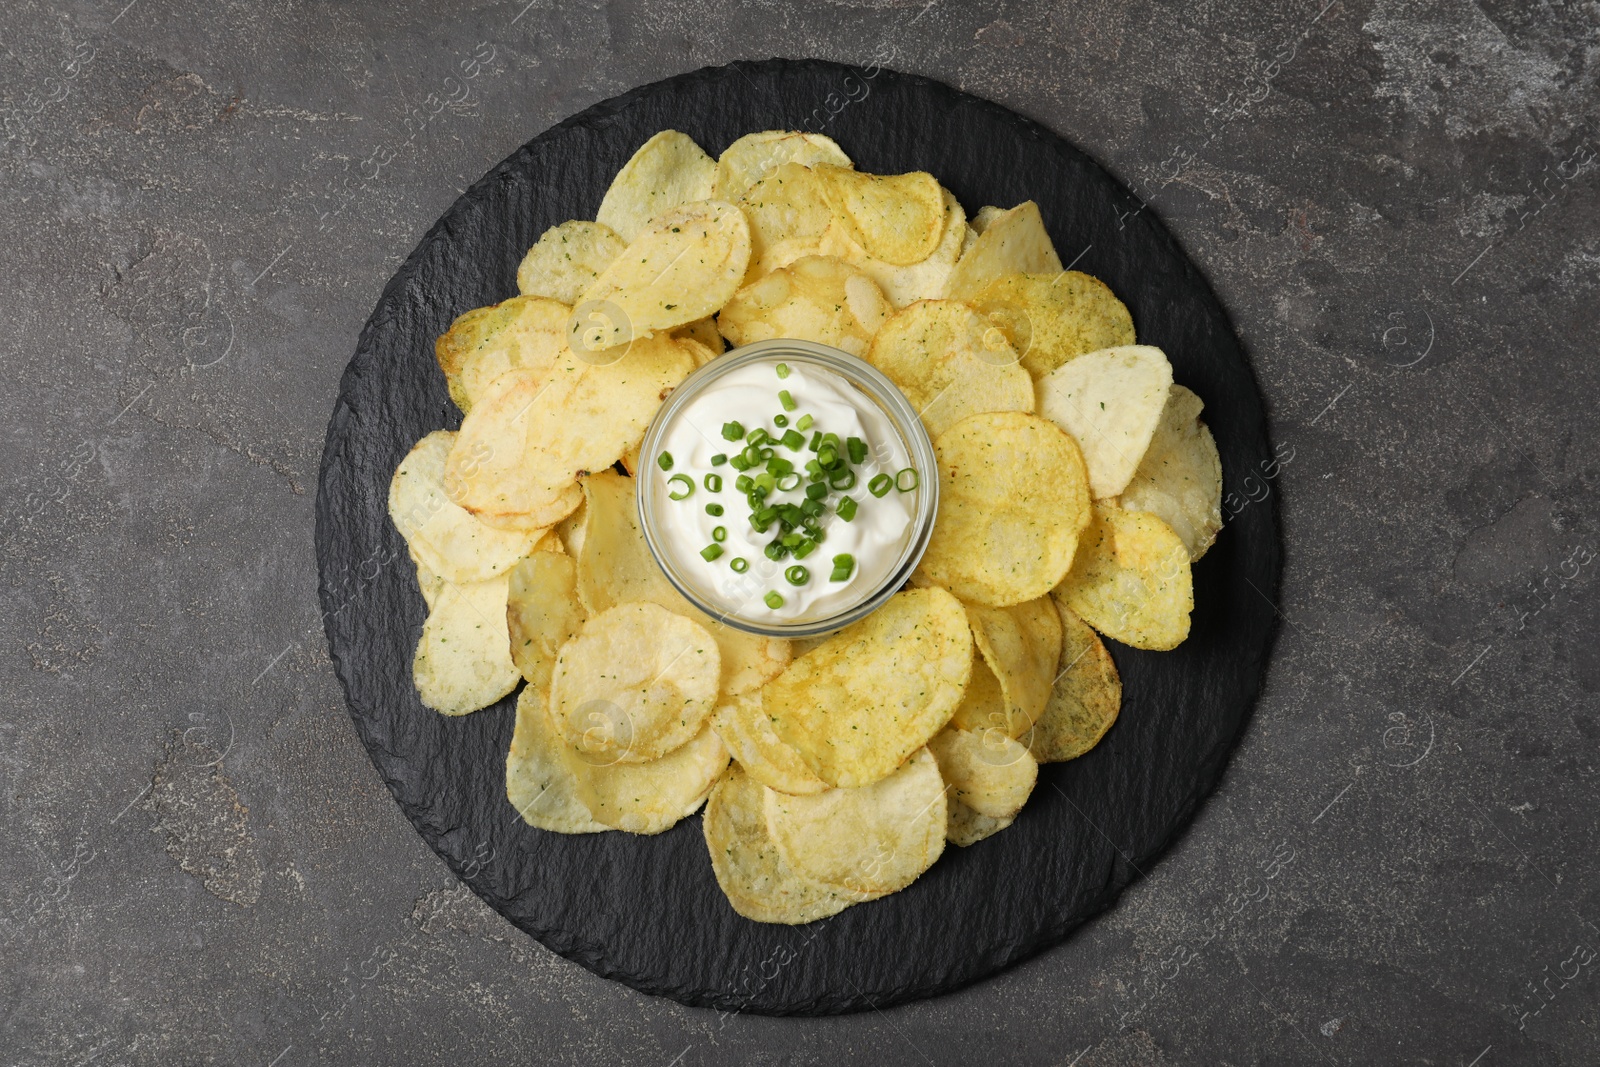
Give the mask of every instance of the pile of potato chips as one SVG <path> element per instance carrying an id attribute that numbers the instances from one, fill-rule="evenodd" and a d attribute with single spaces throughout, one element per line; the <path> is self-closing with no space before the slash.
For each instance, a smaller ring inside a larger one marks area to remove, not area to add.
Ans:
<path id="1" fill-rule="evenodd" d="M 737 913 L 758 921 L 802 924 L 906 887 L 938 859 L 948 840 L 966 847 L 1009 826 L 1032 793 L 1039 763 L 1072 759 L 1094 747 L 1120 712 L 1121 680 L 1098 634 L 1140 649 L 1170 650 L 1187 637 L 1192 600 L 1191 569 L 1221 529 L 1219 457 L 1196 395 L 1176 383 L 1162 351 L 1137 344 L 1128 309 L 1095 277 L 1063 269 L 1034 202 L 972 216 L 929 173 L 861 174 L 831 138 L 777 130 L 747 135 L 714 160 L 684 134 L 666 130 L 646 142 L 618 174 L 593 221 L 573 220 L 547 230 L 518 268 L 519 297 L 462 315 L 436 344 L 438 362 L 465 417 L 459 431 L 429 433 L 397 468 L 390 489 L 390 514 L 409 546 L 428 611 L 413 668 L 423 702 L 449 716 L 485 708 L 522 685 L 506 775 L 508 798 L 528 824 L 553 831 L 660 833 L 700 808 L 715 876 Z M 822 342 L 866 359 L 896 383 L 922 415 L 939 455 L 940 504 L 930 544 L 910 584 L 867 618 L 825 637 L 792 643 L 735 630 L 695 609 L 668 582 L 646 547 L 634 498 L 639 442 L 663 398 L 692 371 L 735 346 L 780 336 Z"/>

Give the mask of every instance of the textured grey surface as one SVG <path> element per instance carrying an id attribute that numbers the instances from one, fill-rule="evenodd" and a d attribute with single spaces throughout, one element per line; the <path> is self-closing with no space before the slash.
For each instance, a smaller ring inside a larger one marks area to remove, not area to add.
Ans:
<path id="1" fill-rule="evenodd" d="M 1600 681 L 1594 333 L 1600 250 L 1595 4 L 1424 4 L 1098 4 L 584 4 L 376 5 L 21 2 L 0 24 L 6 409 L 0 748 L 0 1063 L 15 1064 L 532 1062 L 914 1064 L 990 1060 L 1089 1067 L 1206 1063 L 1592 1064 L 1600 990 L 1595 773 Z M 458 191 L 542 127 L 627 87 L 709 63 L 775 54 L 882 63 L 947 81 L 1047 123 L 1141 191 L 1211 277 L 1249 351 L 1290 462 L 1258 491 L 1280 495 L 1288 563 L 1279 601 L 1285 620 L 1263 702 L 1224 782 L 1183 841 L 1109 912 L 1058 949 L 958 996 L 822 1022 L 722 1016 L 636 995 L 548 954 L 457 887 L 400 816 L 356 742 L 322 647 L 310 536 L 313 473 L 338 375 L 384 281 Z M 430 112 L 458 84 L 468 61 L 467 99 Z"/>

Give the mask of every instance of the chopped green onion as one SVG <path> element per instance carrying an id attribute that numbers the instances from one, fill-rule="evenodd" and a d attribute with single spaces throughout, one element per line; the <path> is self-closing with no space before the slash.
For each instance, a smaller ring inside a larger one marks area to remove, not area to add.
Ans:
<path id="1" fill-rule="evenodd" d="M 713 528 L 712 533 L 712 537 L 713 541 L 718 543 L 725 542 L 727 538 L 727 530 L 725 526 L 719 525 Z"/>
<path id="2" fill-rule="evenodd" d="M 725 454 L 720 453 L 712 455 L 711 459 L 711 464 L 714 466 L 720 466 L 728 463 L 728 456 Z"/>
<path id="3" fill-rule="evenodd" d="M 667 450 L 660 453 L 657 461 L 660 468 L 664 471 L 668 471 L 672 469 L 674 462 L 672 455 Z"/>
<path id="4" fill-rule="evenodd" d="M 783 535 L 779 540 L 782 546 L 787 549 L 792 549 L 800 545 L 805 539 L 805 535 L 795 532 L 791 532 Z"/>
<path id="5" fill-rule="evenodd" d="M 720 475 L 714 473 L 710 473 L 704 476 L 703 481 L 705 488 L 711 492 L 720 492 L 724 486 Z"/>
<path id="6" fill-rule="evenodd" d="M 837 582 L 848 580 L 852 575 L 855 565 L 855 559 L 851 554 L 843 553 L 833 557 L 833 569 L 829 580 Z"/>
<path id="7" fill-rule="evenodd" d="M 824 470 L 833 470 L 839 462 L 839 455 L 833 446 L 824 443 L 817 454 L 817 461 Z"/>
<path id="8" fill-rule="evenodd" d="M 757 453 L 759 461 L 766 462 L 773 458 L 775 453 L 772 448 L 763 446 L 759 448 Z"/>
<path id="9" fill-rule="evenodd" d="M 744 458 L 742 454 L 736 454 L 729 460 L 729 464 L 733 469 L 741 471 L 747 470 L 753 465 Z"/>
<path id="10" fill-rule="evenodd" d="M 741 557 L 734 557 L 729 564 L 730 568 L 737 573 L 743 573 L 748 570 L 749 564 L 745 558 Z"/>
<path id="11" fill-rule="evenodd" d="M 790 373 L 790 368 L 784 363 L 777 363 L 776 370 L 777 376 L 781 379 L 786 379 Z"/>
<path id="12" fill-rule="evenodd" d="M 789 423 L 789 419 L 785 414 L 775 414 L 772 420 L 775 426 L 782 428 L 787 427 Z"/>
<path id="13" fill-rule="evenodd" d="M 804 559 L 818 548 L 818 542 L 815 540 L 807 540 L 795 549 L 793 554 L 796 559 Z"/>
<path id="14" fill-rule="evenodd" d="M 853 521 L 857 511 L 857 502 L 852 498 L 847 496 L 842 498 L 836 506 L 836 512 L 841 520 L 848 522 Z"/>
<path id="15" fill-rule="evenodd" d="M 799 451 L 805 443 L 804 435 L 792 429 L 785 432 L 781 440 L 783 445 L 793 451 Z"/>
<path id="16" fill-rule="evenodd" d="M 781 476 L 789 473 L 794 470 L 794 464 L 787 459 L 780 457 L 774 457 L 768 461 L 766 467 L 767 471 L 775 476 Z"/>
<path id="17" fill-rule="evenodd" d="M 852 436 L 847 439 L 847 452 L 852 463 L 859 464 L 863 462 L 867 454 L 867 448 L 865 442 L 860 438 Z"/>
<path id="18" fill-rule="evenodd" d="M 748 493 L 754 486 L 754 481 L 748 474 L 741 474 L 736 479 L 734 484 L 737 491 L 744 493 Z"/>
<path id="19" fill-rule="evenodd" d="M 724 550 L 720 544 L 712 543 L 701 550 L 700 555 L 708 562 L 716 560 L 723 554 Z"/>
<path id="20" fill-rule="evenodd" d="M 764 601 L 769 608 L 775 610 L 783 606 L 784 602 L 784 598 L 775 591 L 770 591 L 764 596 Z"/>
<path id="21" fill-rule="evenodd" d="M 762 527 L 769 525 L 779 514 L 779 508 L 771 506 L 763 506 L 750 516 L 752 523 Z"/>
<path id="22" fill-rule="evenodd" d="M 801 431 L 809 430 L 814 421 L 813 415 L 807 414 L 800 417 L 796 424 L 796 428 Z"/>
<path id="23" fill-rule="evenodd" d="M 769 471 L 764 471 L 754 477 L 754 481 L 756 488 L 760 489 L 765 493 L 770 493 L 775 487 L 776 479 Z"/>
<path id="24" fill-rule="evenodd" d="M 792 586 L 800 586 L 805 584 L 809 579 L 809 570 L 805 567 L 799 565 L 795 565 L 786 569 L 785 574 L 786 579 Z"/>
<path id="25" fill-rule="evenodd" d="M 790 472 L 779 476 L 776 485 L 779 490 L 787 492 L 797 488 L 802 478 L 797 472 Z"/>
<path id="26" fill-rule="evenodd" d="M 681 491 L 669 491 L 669 499 L 676 501 L 686 499 L 694 492 L 694 484 L 691 478 L 683 474 L 677 474 L 668 479 L 669 486 L 681 483 Z"/>
<path id="27" fill-rule="evenodd" d="M 895 477 L 895 485 L 899 492 L 909 492 L 919 487 L 919 476 L 915 468 L 908 467 L 900 470 Z"/>
<path id="28" fill-rule="evenodd" d="M 795 411 L 797 404 L 788 390 L 780 390 L 778 395 L 781 404 L 785 411 Z"/>
<path id="29" fill-rule="evenodd" d="M 820 446 L 823 439 L 823 434 L 819 431 L 815 431 L 811 439 L 808 448 L 809 451 L 816 452 Z"/>
<path id="30" fill-rule="evenodd" d="M 722 504 L 718 503 L 710 503 L 705 506 L 705 513 L 714 517 L 721 517 L 724 513 L 724 508 Z"/>
<path id="31" fill-rule="evenodd" d="M 829 474 L 827 480 L 829 487 L 835 490 L 844 491 L 854 488 L 857 481 L 857 476 L 854 470 L 847 467 Z"/>
<path id="32" fill-rule="evenodd" d="M 881 473 L 872 478 L 868 485 L 869 492 L 875 497 L 883 497 L 894 484 L 894 480 L 887 474 Z"/>
<path id="33" fill-rule="evenodd" d="M 776 561 L 780 560 L 788 554 L 788 548 L 778 540 L 774 540 L 764 548 L 764 554 L 770 559 Z"/>
<path id="34" fill-rule="evenodd" d="M 825 505 L 823 500 L 819 498 L 809 498 L 800 505 L 800 509 L 804 517 L 813 518 L 820 516 L 825 509 Z"/>
<path id="35" fill-rule="evenodd" d="M 828 490 L 827 486 L 820 482 L 816 482 L 807 487 L 806 494 L 810 499 L 819 501 L 827 496 Z"/>
<path id="36" fill-rule="evenodd" d="M 743 439 L 745 435 L 745 430 L 741 423 L 734 421 L 729 421 L 723 425 L 721 433 L 725 440 L 736 441 Z"/>
<path id="37" fill-rule="evenodd" d="M 759 446 L 772 438 L 764 428 L 758 427 L 749 432 L 745 438 L 747 446 Z"/>

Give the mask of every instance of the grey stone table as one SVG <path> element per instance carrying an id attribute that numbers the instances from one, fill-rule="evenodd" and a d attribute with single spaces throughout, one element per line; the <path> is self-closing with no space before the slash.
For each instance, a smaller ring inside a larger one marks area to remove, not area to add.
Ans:
<path id="1" fill-rule="evenodd" d="M 5 421 L 0 687 L 0 1064 L 372 1063 L 887 1064 L 1595 1064 L 1600 1043 L 1600 855 L 1595 788 L 1600 712 L 1596 315 L 1600 265 L 1594 3 L 1151 3 L 765 2 L 324 4 L 163 0 L 9 0 L 0 23 Z M 888 1011 L 819 1021 L 723 1016 L 637 995 L 546 952 L 463 891 L 405 823 L 356 742 L 320 634 L 310 533 L 316 464 L 339 373 L 383 282 L 457 193 L 535 132 L 627 87 L 708 64 L 772 54 L 874 62 L 941 79 L 1041 120 L 1102 161 L 1166 221 L 1214 283 L 1255 363 L 1284 463 L 1250 490 L 1278 497 L 1287 552 L 1280 637 L 1263 699 L 1222 786 L 1181 841 L 1105 915 L 1058 948 L 963 993 Z M 466 98 L 433 110 L 463 68 Z"/>

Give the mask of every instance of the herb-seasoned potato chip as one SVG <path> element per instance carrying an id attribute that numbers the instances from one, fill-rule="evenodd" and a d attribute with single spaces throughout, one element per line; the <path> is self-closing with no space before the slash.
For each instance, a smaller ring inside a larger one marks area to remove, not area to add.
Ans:
<path id="1" fill-rule="evenodd" d="M 946 835 L 949 842 L 962 847 L 968 847 L 1010 826 L 1014 818 L 998 819 L 982 815 L 952 797 L 947 799 L 948 813 Z"/>
<path id="2" fill-rule="evenodd" d="M 562 551 L 542 550 L 531 554 L 511 570 L 509 578 L 507 613 L 512 660 L 532 688 L 547 691 L 558 654 L 562 646 L 578 634 L 587 616 L 576 594 L 575 560 Z"/>
<path id="3" fill-rule="evenodd" d="M 519 296 L 495 305 L 470 311 L 454 320 L 450 329 L 435 342 L 435 358 L 445 373 L 452 400 L 465 414 L 496 378 L 513 368 L 528 369 L 545 377 L 553 371 L 565 349 L 570 307 L 542 297 Z"/>
<path id="4" fill-rule="evenodd" d="M 1059 591 L 1051 596 L 1057 602 L 1064 635 L 1060 664 L 1049 701 L 1026 740 L 1035 759 L 1041 763 L 1071 760 L 1094 748 L 1115 721 L 1121 706 L 1121 681 L 1115 665 L 1097 634 L 1063 603 Z"/>
<path id="5" fill-rule="evenodd" d="M 1189 554 L 1181 539 L 1167 524 L 1153 514 L 1127 511 L 1097 502 L 1093 520 L 1083 534 L 1080 550 L 1058 592 L 1061 602 L 1098 632 L 1133 647 L 1161 651 L 1173 649 L 1188 636 L 1193 600 Z"/>
<path id="6" fill-rule="evenodd" d="M 985 215 L 991 208 L 982 209 L 973 226 L 980 232 L 978 238 L 956 264 L 949 281 L 948 294 L 952 299 L 971 300 L 995 279 L 1011 273 L 1060 273 L 1063 268 L 1035 202 L 1028 201 L 1014 208 Z"/>
<path id="7" fill-rule="evenodd" d="M 503 575 L 489 580 L 463 584 L 445 584 L 436 594 L 436 603 L 425 622 L 413 662 L 413 681 L 424 704 L 446 715 L 462 715 L 494 703 L 513 690 L 522 678 L 510 656 L 506 614 L 509 576 Z"/>
<path id="8" fill-rule="evenodd" d="M 779 674 L 790 661 L 789 642 L 740 631 L 699 611 L 671 586 L 652 556 L 639 528 L 633 479 L 606 470 L 583 479 L 587 501 L 583 538 L 577 557 L 578 593 L 591 614 L 629 600 L 651 601 L 699 623 L 712 634 L 720 648 L 723 670 L 722 693 L 732 695 L 753 689 Z"/>
<path id="9" fill-rule="evenodd" d="M 416 579 L 420 593 L 426 605 L 431 612 L 437 604 L 439 595 L 446 586 L 446 582 L 423 563 L 414 550 L 410 550 L 408 545 L 408 554 L 416 569 Z"/>
<path id="10" fill-rule="evenodd" d="M 626 242 L 608 226 L 583 220 L 572 220 L 547 229 L 523 258 L 517 272 L 518 290 L 525 296 L 546 297 L 571 307 L 626 247 Z"/>
<path id="11" fill-rule="evenodd" d="M 812 773 L 798 753 L 775 733 L 765 713 L 761 690 L 737 695 L 717 710 L 713 719 L 713 727 L 734 759 L 759 783 L 782 792 L 796 795 L 820 792 L 831 787 Z"/>
<path id="12" fill-rule="evenodd" d="M 1172 383 L 1172 367 L 1160 349 L 1151 346 L 1131 345 L 1089 353 L 1072 360 L 1046 375 L 1038 384 L 1038 413 L 1067 431 L 1079 443 L 1089 474 L 1091 492 L 1097 500 L 1116 496 L 1125 488 L 1148 448 L 1164 410 Z"/>
<path id="13" fill-rule="evenodd" d="M 506 765 L 507 799 L 528 824 L 549 831 L 572 834 L 603 832 L 611 828 L 594 820 L 577 793 L 577 779 L 573 769 L 573 760 L 549 720 L 544 695 L 531 685 L 523 689 L 517 701 L 515 726 Z"/>
<path id="14" fill-rule="evenodd" d="M 948 728 L 931 740 L 927 748 L 936 759 L 943 780 L 951 788 L 950 796 L 979 814 L 998 819 L 1013 819 L 1031 794 L 1037 778 L 1037 763 L 1026 746 L 995 729 L 978 733 Z"/>
<path id="15" fill-rule="evenodd" d="M 887 776 L 945 725 L 959 703 L 971 669 L 971 637 L 961 603 L 943 589 L 931 588 L 899 592 L 874 613 L 832 635 L 824 644 L 794 662 L 763 689 L 764 710 L 776 734 L 800 753 L 807 766 L 822 780 L 839 787 L 863 787 Z"/>
<path id="16" fill-rule="evenodd" d="M 945 299 L 916 302 L 895 314 L 876 335 L 866 358 L 902 390 L 932 436 L 938 437 L 961 419 L 981 412 L 1032 412 L 1034 405 L 1033 382 L 1004 338 L 966 304 Z"/>
<path id="17" fill-rule="evenodd" d="M 599 823 L 633 833 L 649 835 L 662 832 L 697 810 L 728 765 L 728 753 L 709 725 L 692 739 L 661 758 L 643 763 L 624 762 L 595 764 L 575 753 L 571 765 L 576 781 L 576 795 Z"/>
<path id="18" fill-rule="evenodd" d="M 550 500 L 548 504 L 542 505 L 529 512 L 515 513 L 475 512 L 476 517 L 487 526 L 493 529 L 519 533 L 536 533 L 550 528 L 552 524 L 560 522 L 562 516 L 569 516 L 582 502 L 581 488 L 575 483 L 565 487 Z"/>
<path id="19" fill-rule="evenodd" d="M 918 300 L 941 298 L 945 296 L 950 276 L 969 234 L 964 211 L 954 195 L 944 189 L 945 222 L 940 242 L 925 259 L 910 265 L 896 265 L 872 256 L 851 239 L 848 228 L 837 222 L 829 228 L 818 246 L 821 253 L 844 259 L 876 281 L 894 308 L 902 308 Z"/>
<path id="20" fill-rule="evenodd" d="M 918 571 L 922 579 L 947 588 L 966 601 L 998 608 L 1041 597 L 1058 583 L 1071 566 L 1080 532 L 1089 521 L 1090 501 L 1082 456 L 1071 438 L 1045 419 L 1013 411 L 968 416 L 935 441 L 940 464 L 940 496 L 934 529 Z"/>
<path id="21" fill-rule="evenodd" d="M 905 764 L 886 777 L 859 788 L 841 788 L 807 796 L 792 796 L 769 790 L 763 795 L 767 826 L 783 860 L 804 877 L 857 893 L 880 894 L 898 891 L 910 884 L 943 853 L 947 820 L 946 791 L 936 761 L 926 749 L 918 749 Z"/>
<path id="22" fill-rule="evenodd" d="M 568 333 L 568 346 L 598 361 L 606 361 L 610 350 L 711 315 L 721 308 L 742 284 L 751 254 L 750 229 L 740 208 L 726 202 L 708 200 L 678 206 L 652 219 L 616 260 L 602 272 L 576 303 Z"/>
<path id="23" fill-rule="evenodd" d="M 733 142 L 719 158 L 711 197 L 735 202 L 759 181 L 786 162 L 808 166 L 826 163 L 848 168 L 852 166 L 850 159 L 832 139 L 824 135 L 792 131 L 765 131 L 746 135 Z"/>
<path id="24" fill-rule="evenodd" d="M 603 198 L 596 217 L 599 223 L 610 228 L 626 242 L 633 242 L 651 220 L 680 205 L 711 198 L 717 165 L 688 135 L 666 129 L 650 138 L 619 171 Z"/>
<path id="25" fill-rule="evenodd" d="M 452 583 L 468 583 L 489 579 L 510 570 L 543 536 L 542 529 L 531 533 L 508 532 L 491 528 L 450 500 L 444 485 L 446 462 L 457 435 L 451 431 L 435 431 L 420 440 L 397 468 L 390 483 L 388 507 L 391 519 L 406 541 L 413 556 L 431 572 Z"/>
<path id="26" fill-rule="evenodd" d="M 1141 462 L 1116 503 L 1125 510 L 1153 513 L 1165 521 L 1184 542 L 1193 562 L 1201 558 L 1210 547 L 1222 525 L 1221 507 L 1222 479 L 1219 454 L 1208 427 L 1198 419 L 1204 404 L 1196 394 L 1176 383 L 1170 389 L 1161 421 Z"/>
<path id="27" fill-rule="evenodd" d="M 676 328 L 670 334 L 677 340 L 695 342 L 699 349 L 689 346 L 697 368 L 725 351 L 726 346 L 720 332 L 715 318 L 708 316 Z"/>
<path id="28" fill-rule="evenodd" d="M 1081 354 L 1135 343 L 1135 333 L 1130 314 L 1120 300 L 1098 279 L 1075 270 L 1052 274 L 1005 274 L 986 285 L 971 301 L 978 311 L 1003 332 L 1020 357 L 1023 366 L 1037 379 Z"/>
<path id="29" fill-rule="evenodd" d="M 865 897 L 807 879 L 788 866 L 768 833 L 764 807 L 765 786 L 734 766 L 711 791 L 703 818 L 703 829 L 715 877 L 736 913 L 754 921 L 798 925 L 833 915 Z"/>
<path id="30" fill-rule="evenodd" d="M 597 761 L 638 763 L 656 759 L 684 744 L 701 730 L 714 709 L 721 671 L 720 654 L 712 635 L 695 622 L 647 601 L 621 603 L 587 620 L 575 637 L 561 646 L 551 681 L 551 716 L 570 746 Z"/>
<path id="31" fill-rule="evenodd" d="M 951 719 L 951 725 L 963 729 L 976 731 L 999 729 L 1011 736 L 1020 736 L 1026 731 L 1028 723 L 1015 721 L 1022 716 L 1012 716 L 999 681 L 984 659 L 983 655 L 974 643 L 971 674 L 962 699 Z M 964 605 L 970 611 L 972 605 Z"/>
<path id="32" fill-rule="evenodd" d="M 718 318 L 719 329 L 736 346 L 774 338 L 795 338 L 830 345 L 861 358 L 892 310 L 880 289 L 871 278 L 838 258 L 805 256 L 760 278 L 734 295 Z"/>
<path id="33" fill-rule="evenodd" d="M 582 503 L 582 490 L 580 485 L 580 504 L 565 518 L 559 521 L 555 527 L 555 533 L 564 551 L 575 559 L 579 556 L 582 546 L 587 504 Z"/>
<path id="34" fill-rule="evenodd" d="M 751 254 L 745 283 L 801 257 L 817 253 L 821 242 L 835 219 L 823 190 L 821 181 L 811 169 L 798 163 L 785 163 L 749 188 L 738 203 L 747 220 L 751 236 Z"/>
<path id="35" fill-rule="evenodd" d="M 1047 595 L 1006 608 L 992 608 L 973 603 L 964 605 L 972 631 L 975 645 L 1002 694 L 1001 715 L 995 718 L 992 704 L 970 705 L 964 700 L 951 724 L 963 730 L 978 732 L 994 729 L 1010 738 L 1022 737 L 1043 711 L 1049 696 L 1060 653 L 1061 627 L 1057 610 Z"/>
<path id="36" fill-rule="evenodd" d="M 922 171 L 893 175 L 873 175 L 825 163 L 813 167 L 834 215 L 844 224 L 851 239 L 870 256 L 901 267 L 923 261 L 937 248 L 944 229 L 945 209 L 943 189 L 932 175 Z"/>

